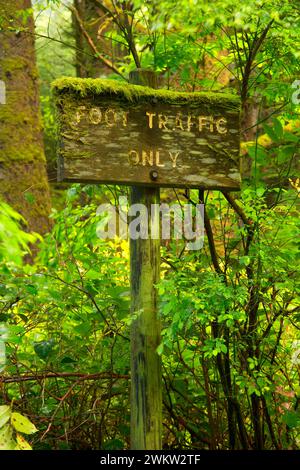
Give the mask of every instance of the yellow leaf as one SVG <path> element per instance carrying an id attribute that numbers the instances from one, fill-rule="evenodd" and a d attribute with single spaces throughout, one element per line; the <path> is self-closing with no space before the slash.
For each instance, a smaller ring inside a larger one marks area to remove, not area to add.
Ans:
<path id="1" fill-rule="evenodd" d="M 12 436 L 12 430 L 11 425 L 7 424 L 1 428 L 0 433 L 0 450 L 14 450 L 16 442 L 14 440 Z"/>
<path id="2" fill-rule="evenodd" d="M 11 416 L 11 422 L 12 426 L 16 429 L 16 431 L 26 434 L 32 434 L 36 432 L 37 432 L 37 428 L 35 426 L 28 418 L 24 416 L 19 413 L 13 412 Z"/>
<path id="3" fill-rule="evenodd" d="M 16 450 L 32 450 L 32 448 L 28 442 L 27 442 L 23 436 L 17 433 L 16 436 L 18 447 L 17 445 L 18 449 Z"/>

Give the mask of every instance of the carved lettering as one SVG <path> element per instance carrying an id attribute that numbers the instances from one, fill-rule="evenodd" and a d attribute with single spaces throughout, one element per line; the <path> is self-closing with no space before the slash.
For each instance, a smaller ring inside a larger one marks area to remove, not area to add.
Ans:
<path id="1" fill-rule="evenodd" d="M 85 109 L 86 111 L 86 106 L 79 106 L 76 110 L 75 114 L 74 119 L 73 121 L 70 121 L 70 126 L 72 127 L 76 126 L 80 123 L 81 119 L 81 118 L 84 114 Z"/>
<path id="2" fill-rule="evenodd" d="M 105 115 L 105 121 L 108 127 L 113 127 L 117 122 L 117 117 L 116 113 L 114 109 L 112 109 L 110 108 L 106 110 Z"/>
<path id="3" fill-rule="evenodd" d="M 153 117 L 156 116 L 156 113 L 146 112 L 146 114 L 148 117 L 148 126 L 151 130 L 153 127 Z"/>
<path id="4" fill-rule="evenodd" d="M 160 162 L 160 152 L 158 151 L 156 151 L 156 166 L 161 167 L 165 167 L 165 165 L 161 163 Z"/>
<path id="5" fill-rule="evenodd" d="M 153 166 L 153 151 L 151 150 L 150 149 L 149 156 L 147 152 L 143 150 L 142 153 L 142 162 L 143 166 L 150 165 L 148 166 Z"/>
<path id="6" fill-rule="evenodd" d="M 89 119 L 91 123 L 96 125 L 101 123 L 102 117 L 102 113 L 100 109 L 101 108 L 91 108 L 90 112 L 89 113 Z"/>
<path id="7" fill-rule="evenodd" d="M 182 118 L 182 114 L 181 113 L 177 113 L 176 115 L 175 122 L 175 128 L 181 128 L 179 129 L 184 130 Z"/>
<path id="8" fill-rule="evenodd" d="M 139 163 L 139 154 L 138 152 L 134 150 L 130 150 L 128 156 L 129 163 L 132 165 L 138 165 Z"/>
<path id="9" fill-rule="evenodd" d="M 129 164 L 136 166 L 136 165 L 149 166 L 155 166 L 164 168 L 166 164 L 161 161 L 161 151 L 157 150 L 151 150 L 147 151 L 142 149 L 141 153 L 135 150 L 130 150 L 128 156 Z M 168 158 L 171 160 L 173 169 L 177 167 L 177 163 L 180 152 L 168 151 Z M 163 155 L 163 159 L 167 159 L 167 154 Z"/>
<path id="10" fill-rule="evenodd" d="M 199 116 L 199 131 L 201 132 L 203 131 L 203 127 L 206 127 L 207 119 L 207 117 L 205 116 Z"/>
<path id="11" fill-rule="evenodd" d="M 206 130 L 210 131 L 211 133 L 216 132 L 220 134 L 227 134 L 227 120 L 223 117 L 217 119 L 210 115 L 203 115 L 195 116 L 190 114 L 184 115 L 179 111 L 175 116 L 170 116 L 161 113 L 157 114 L 146 110 L 147 122 L 149 129 L 154 129 L 155 119 L 157 115 L 157 125 L 159 129 L 168 131 L 171 130 L 173 121 L 173 130 L 177 129 L 190 132 L 198 120 L 197 126 L 200 133 Z M 119 124 L 124 127 L 127 127 L 129 123 L 129 112 L 112 108 L 104 110 L 99 107 L 93 107 L 88 111 L 86 111 L 86 106 L 79 106 L 75 111 L 73 119 L 69 122 L 71 127 L 77 127 L 80 123 L 83 116 L 88 112 L 88 118 L 91 123 L 95 125 L 104 124 L 108 127 L 113 127 Z"/>
<path id="12" fill-rule="evenodd" d="M 187 129 L 190 133 L 191 129 L 191 128 L 194 124 L 194 123 L 192 119 L 193 119 L 193 116 L 189 115 L 188 114 L 187 123 Z"/>
<path id="13" fill-rule="evenodd" d="M 123 126 L 126 127 L 128 123 L 128 116 L 129 112 L 127 111 L 126 113 L 125 110 L 122 114 L 122 118 Z"/>
<path id="14" fill-rule="evenodd" d="M 210 132 L 214 132 L 214 120 L 213 116 L 208 116 L 207 119 L 208 126 L 207 127 L 209 128 Z"/>
<path id="15" fill-rule="evenodd" d="M 177 164 L 177 159 L 179 155 L 180 152 L 177 152 L 173 154 L 171 151 L 169 151 L 169 155 L 172 162 L 172 163 L 173 168 L 176 168 Z"/>
<path id="16" fill-rule="evenodd" d="M 227 129 L 226 124 L 227 126 L 227 122 L 226 118 L 220 118 L 215 121 L 217 131 L 221 134 L 225 134 L 227 133 Z"/>
<path id="17" fill-rule="evenodd" d="M 159 129 L 165 128 L 164 129 L 168 130 L 168 128 L 166 126 L 168 119 L 168 117 L 162 114 L 159 114 L 158 117 L 158 125 Z"/>

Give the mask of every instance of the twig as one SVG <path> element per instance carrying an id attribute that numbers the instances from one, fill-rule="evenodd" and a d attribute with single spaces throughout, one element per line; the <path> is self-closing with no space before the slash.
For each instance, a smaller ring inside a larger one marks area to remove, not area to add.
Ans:
<path id="1" fill-rule="evenodd" d="M 216 249 L 215 244 L 213 233 L 210 221 L 206 210 L 204 205 L 204 208 L 204 224 L 208 241 L 211 257 L 214 268 L 217 273 L 217 274 L 222 275 L 224 274 L 219 263 L 218 256 Z M 186 194 L 184 194 L 184 196 L 191 204 L 195 205 L 194 201 Z M 199 194 L 200 198 L 200 202 L 204 204 L 203 197 L 204 196 Z"/>
<path id="2" fill-rule="evenodd" d="M 34 381 L 55 378 L 70 378 L 74 377 L 80 379 L 77 381 L 94 380 L 98 380 L 102 379 L 102 380 L 114 378 L 115 379 L 124 379 L 129 380 L 130 376 L 128 374 L 106 373 L 89 374 L 77 373 L 78 372 L 70 373 L 59 373 L 51 372 L 49 373 L 40 374 L 32 375 L 25 375 L 6 377 L 0 376 L 0 383 L 15 383 L 29 381 Z"/>
<path id="3" fill-rule="evenodd" d="M 91 37 L 88 33 L 84 27 L 82 20 L 76 8 L 70 5 L 69 7 L 72 12 L 73 12 L 75 16 L 79 26 L 89 45 L 95 54 L 95 55 L 103 64 L 116 73 L 124 79 L 125 79 L 124 75 L 116 68 L 112 62 L 101 54 L 98 50 Z"/>
<path id="4" fill-rule="evenodd" d="M 224 191 L 222 191 L 223 196 L 224 196 L 234 210 L 239 216 L 242 220 L 243 222 L 246 226 L 253 225 L 253 221 L 249 218 L 246 215 L 243 210 L 237 203 L 233 196 L 231 194 Z"/>

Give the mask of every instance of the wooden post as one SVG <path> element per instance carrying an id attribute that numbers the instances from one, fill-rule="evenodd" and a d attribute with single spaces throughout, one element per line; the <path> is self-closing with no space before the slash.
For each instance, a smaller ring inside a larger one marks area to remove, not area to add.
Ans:
<path id="1" fill-rule="evenodd" d="M 162 392 L 161 359 L 156 350 L 160 342 L 161 325 L 158 318 L 157 303 L 158 298 L 155 286 L 159 282 L 160 272 L 160 239 L 153 239 L 150 234 L 147 239 L 130 240 L 131 293 L 131 309 L 132 315 L 138 315 L 131 325 L 131 449 L 136 450 L 159 450 L 162 446 Z M 159 227 L 159 212 L 153 210 L 151 218 L 151 204 L 159 204 L 160 196 L 159 187 L 133 187 L 131 191 L 131 204 L 144 204 L 148 211 L 148 233 L 151 234 L 151 224 Z M 157 75 L 151 71 L 139 69 L 130 73 L 130 83 L 157 88 Z"/>

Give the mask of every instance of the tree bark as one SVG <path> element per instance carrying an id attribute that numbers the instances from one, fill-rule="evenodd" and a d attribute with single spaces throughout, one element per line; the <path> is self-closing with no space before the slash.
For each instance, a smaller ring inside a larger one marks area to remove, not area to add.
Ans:
<path id="1" fill-rule="evenodd" d="M 30 12 L 31 0 L 0 0 L 0 17 L 1 21 L 0 38 L 0 79 L 5 83 L 6 91 L 6 104 L 0 104 L 0 195 L 19 212 L 23 215 L 28 224 L 27 229 L 44 234 L 50 227 L 49 217 L 50 207 L 50 195 L 47 177 L 39 103 L 39 91 L 34 42 L 34 25 L 33 16 Z M 19 13 L 26 12 L 23 19 Z"/>

